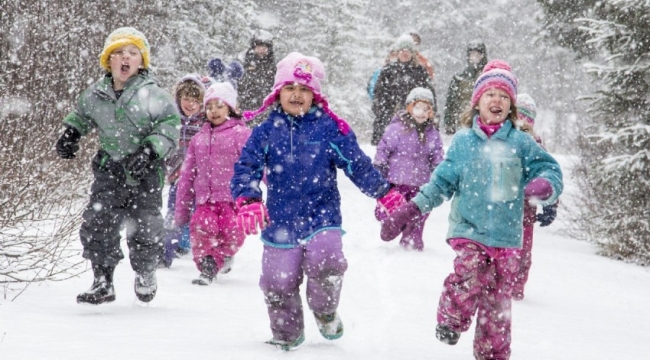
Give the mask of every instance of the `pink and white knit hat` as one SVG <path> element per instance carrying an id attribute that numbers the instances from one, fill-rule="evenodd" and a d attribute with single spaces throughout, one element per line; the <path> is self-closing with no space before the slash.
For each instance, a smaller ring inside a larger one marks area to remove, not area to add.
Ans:
<path id="1" fill-rule="evenodd" d="M 530 95 L 525 93 L 517 94 L 517 106 L 518 114 L 519 118 L 526 121 L 532 126 L 534 126 L 537 111 L 536 110 L 536 103 Z"/>
<path id="2" fill-rule="evenodd" d="M 477 79 L 474 86 L 471 103 L 472 107 L 477 105 L 480 98 L 488 89 L 495 88 L 505 91 L 509 96 L 513 105 L 516 104 L 517 85 L 518 81 L 516 77 L 513 73 L 509 64 L 502 60 L 492 60 L 486 64 L 481 74 Z"/>
<path id="3" fill-rule="evenodd" d="M 351 129 L 345 120 L 337 116 L 334 112 L 329 109 L 329 105 L 327 99 L 322 93 L 321 81 L 326 77 L 324 66 L 318 58 L 304 55 L 298 52 L 293 52 L 289 54 L 278 63 L 272 92 L 265 98 L 262 105 L 258 110 L 252 111 L 246 111 L 242 114 L 247 121 L 263 112 L 276 101 L 282 88 L 288 84 L 299 84 L 310 88 L 314 95 L 314 102 L 337 123 L 340 131 L 345 135 L 349 133 Z"/>
<path id="4" fill-rule="evenodd" d="M 213 100 L 218 99 L 222 100 L 225 104 L 229 106 L 231 110 L 236 111 L 237 107 L 237 92 L 233 86 L 230 82 L 219 82 L 211 85 L 209 87 L 206 91 L 204 98 L 204 110 L 209 101 Z"/>

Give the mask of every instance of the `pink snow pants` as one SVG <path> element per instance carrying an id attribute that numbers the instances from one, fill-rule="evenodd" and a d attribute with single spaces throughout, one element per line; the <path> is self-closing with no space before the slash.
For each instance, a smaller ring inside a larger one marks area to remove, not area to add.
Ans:
<path id="1" fill-rule="evenodd" d="M 519 265 L 519 270 L 513 280 L 514 282 L 513 286 L 512 297 L 520 300 L 524 298 L 524 290 L 532 263 L 532 255 L 533 239 L 534 223 L 529 225 L 525 223 L 523 230 L 523 240 L 522 249 L 517 250 L 517 254 Z"/>
<path id="2" fill-rule="evenodd" d="M 454 263 L 454 272 L 449 275 L 444 282 L 444 288 L 439 303 L 437 318 L 438 323 L 443 324 L 458 332 L 465 332 L 470 328 L 473 314 L 477 314 L 476 329 L 474 339 L 474 357 L 478 360 L 506 360 L 510 358 L 511 330 L 511 296 L 513 279 L 518 269 L 518 260 L 513 249 L 489 248 L 492 257 L 487 253 L 487 249 L 468 240 L 452 244 L 457 254 Z"/>
<path id="3" fill-rule="evenodd" d="M 218 269 L 224 268 L 224 258 L 234 256 L 244 243 L 245 235 L 237 226 L 236 221 L 235 202 L 219 202 L 214 204 L 198 205 L 193 215 L 190 224 L 190 238 L 194 262 L 200 271 L 201 259 L 207 256 L 213 256 Z"/>

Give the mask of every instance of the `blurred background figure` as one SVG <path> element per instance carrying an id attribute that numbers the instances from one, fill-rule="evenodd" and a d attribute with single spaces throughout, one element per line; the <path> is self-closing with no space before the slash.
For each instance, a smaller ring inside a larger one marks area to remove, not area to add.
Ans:
<path id="1" fill-rule="evenodd" d="M 451 81 L 448 89 L 443 121 L 446 134 L 453 136 L 460 126 L 460 115 L 469 106 L 475 81 L 487 63 L 487 51 L 484 43 L 477 41 L 471 41 L 467 48 L 467 66 L 461 71 L 455 74 Z"/>

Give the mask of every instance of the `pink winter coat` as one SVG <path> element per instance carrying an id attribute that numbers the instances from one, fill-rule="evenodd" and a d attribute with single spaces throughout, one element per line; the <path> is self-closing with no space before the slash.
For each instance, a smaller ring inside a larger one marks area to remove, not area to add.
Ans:
<path id="1" fill-rule="evenodd" d="M 200 130 L 191 140 L 182 168 L 180 177 L 177 184 L 178 188 L 176 198 L 176 204 L 174 220 L 177 227 L 189 223 L 192 209 L 194 205 L 213 204 L 219 202 L 233 202 L 230 190 L 230 181 L 234 172 L 234 164 L 239 158 L 243 147 L 252 131 L 241 120 L 231 119 L 216 127 L 208 122 L 204 123 Z"/>

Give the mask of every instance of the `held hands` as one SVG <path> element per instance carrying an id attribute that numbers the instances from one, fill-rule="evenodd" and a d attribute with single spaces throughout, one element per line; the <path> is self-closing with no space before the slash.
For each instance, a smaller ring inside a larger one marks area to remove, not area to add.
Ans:
<path id="1" fill-rule="evenodd" d="M 138 148 L 134 153 L 129 155 L 123 160 L 125 168 L 135 180 L 140 181 L 142 180 L 151 168 L 152 162 L 157 158 L 157 154 L 155 152 L 152 148 L 150 144 L 146 143 Z"/>
<path id="2" fill-rule="evenodd" d="M 57 142 L 56 145 L 56 149 L 58 156 L 64 159 L 71 159 L 75 158 L 75 154 L 79 149 L 78 141 L 81 137 L 81 135 L 77 129 L 71 126 L 67 126 L 64 132 Z"/>
<path id="3" fill-rule="evenodd" d="M 406 200 L 402 194 L 393 188 L 391 188 L 386 194 L 377 200 L 377 205 L 380 211 L 384 213 L 385 215 L 389 215 L 393 213 L 398 207 L 406 203 Z"/>
<path id="4" fill-rule="evenodd" d="M 385 241 L 390 241 L 394 239 L 409 226 L 412 226 L 413 220 L 422 215 L 421 211 L 416 204 L 412 202 L 409 202 L 397 208 L 382 224 L 380 237 Z"/>
<path id="5" fill-rule="evenodd" d="M 541 224 L 539 225 L 543 227 L 548 226 L 553 222 L 557 215 L 557 203 L 555 204 L 549 205 L 542 207 L 543 213 L 539 214 L 536 215 L 537 221 Z"/>
<path id="6" fill-rule="evenodd" d="M 263 230 L 266 226 L 270 222 L 268 212 L 263 202 L 259 199 L 244 198 L 242 197 L 237 199 L 237 206 L 238 210 L 237 217 L 237 225 L 246 235 L 257 234 L 257 227 L 259 226 L 260 230 Z"/>

